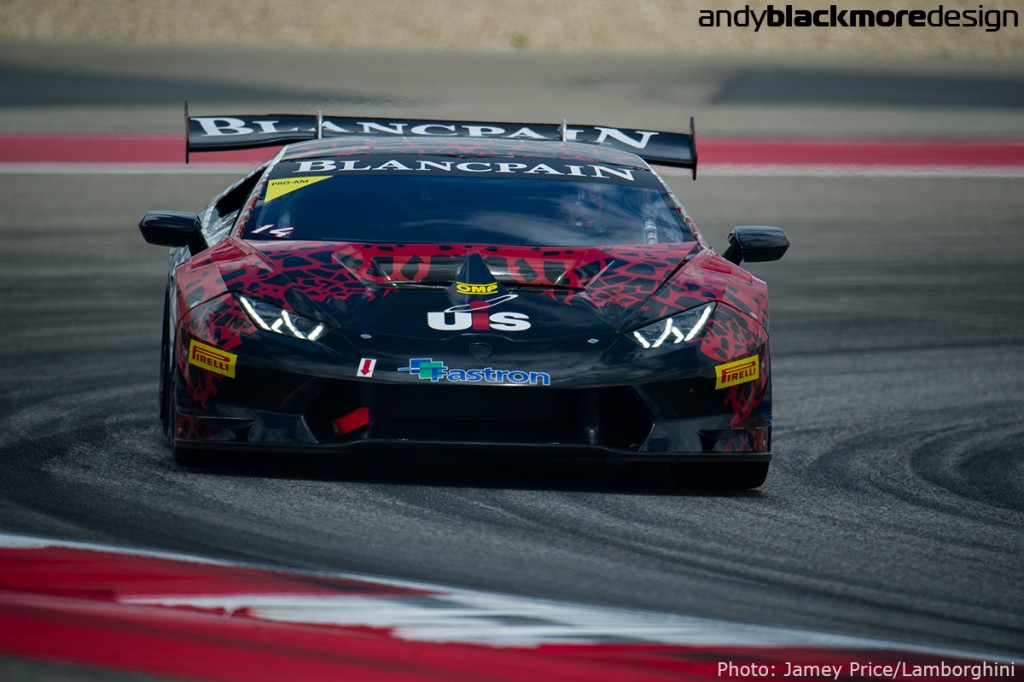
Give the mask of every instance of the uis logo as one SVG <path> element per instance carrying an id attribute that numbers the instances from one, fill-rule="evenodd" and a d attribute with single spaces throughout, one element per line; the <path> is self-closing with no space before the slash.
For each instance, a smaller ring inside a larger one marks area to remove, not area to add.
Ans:
<path id="1" fill-rule="evenodd" d="M 518 297 L 514 294 L 504 294 L 488 300 L 479 300 L 459 305 L 452 306 L 442 312 L 427 312 L 427 321 L 430 328 L 441 331 L 462 331 L 466 330 L 483 331 L 494 330 L 508 332 L 515 332 L 528 330 L 532 327 L 527 314 L 514 312 L 504 312 L 488 313 L 490 308 Z"/>
<path id="2" fill-rule="evenodd" d="M 512 312 L 502 312 L 491 314 L 484 312 L 446 312 L 431 312 L 427 314 L 428 325 L 433 329 L 441 331 L 462 331 L 471 329 L 475 331 L 487 331 L 491 330 L 512 332 L 529 330 L 531 326 L 527 314 Z"/>

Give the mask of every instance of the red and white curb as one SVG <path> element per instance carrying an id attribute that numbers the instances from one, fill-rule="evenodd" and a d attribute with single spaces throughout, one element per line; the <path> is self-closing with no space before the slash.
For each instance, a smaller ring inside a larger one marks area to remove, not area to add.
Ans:
<path id="1" fill-rule="evenodd" d="M 785 139 L 700 137 L 699 141 L 699 176 L 856 176 L 879 177 L 1024 177 L 1024 140 L 917 140 L 907 141 L 872 139 Z M 15 174 L 148 174 L 182 174 L 242 173 L 271 158 L 277 149 L 269 148 L 219 153 L 195 153 L 189 166 L 184 164 L 184 140 L 181 134 L 26 134 L 0 133 L 0 173 Z M 667 174 L 690 174 L 678 169 L 664 169 Z"/>
<path id="2" fill-rule="evenodd" d="M 761 676 L 828 676 L 837 679 L 1002 679 L 1016 675 L 1016 663 L 1004 657 L 663 613 L 513 596 L 347 573 L 303 573 L 220 562 L 195 557 L 0 534 L 0 655 L 192 679 L 254 681 L 288 679 L 423 680 L 669 680 L 744 679 Z"/>

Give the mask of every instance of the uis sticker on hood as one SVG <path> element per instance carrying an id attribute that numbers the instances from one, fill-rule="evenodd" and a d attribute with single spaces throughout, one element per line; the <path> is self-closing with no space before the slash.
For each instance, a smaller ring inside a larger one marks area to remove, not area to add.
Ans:
<path id="1" fill-rule="evenodd" d="M 294 191 L 311 185 L 331 177 L 327 175 L 321 176 L 310 176 L 295 178 L 275 179 L 268 182 L 264 201 L 270 201 L 284 195 Z"/>
<path id="2" fill-rule="evenodd" d="M 754 381 L 760 378 L 759 355 L 749 357 L 724 364 L 715 366 L 716 380 L 715 389 L 721 389 L 736 385 Z"/>
<path id="3" fill-rule="evenodd" d="M 188 363 L 217 374 L 231 378 L 235 378 L 235 371 L 237 355 L 192 339 L 189 346 Z"/>

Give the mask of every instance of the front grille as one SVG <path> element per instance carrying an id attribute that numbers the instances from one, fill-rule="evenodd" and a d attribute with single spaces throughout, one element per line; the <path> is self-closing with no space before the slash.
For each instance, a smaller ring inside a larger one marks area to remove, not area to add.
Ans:
<path id="1" fill-rule="evenodd" d="M 714 379 L 702 378 L 690 378 L 665 382 L 645 384 L 640 387 L 653 401 L 667 419 L 684 419 L 732 412 L 730 408 L 724 404 L 727 392 L 714 390 Z"/>
<path id="2" fill-rule="evenodd" d="M 355 438 L 524 444 L 594 445 L 623 449 L 637 449 L 651 431 L 651 415 L 634 391 L 626 387 L 572 390 L 513 386 L 468 386 L 360 384 L 338 380 L 324 390 L 307 416 L 310 426 L 321 439 L 330 442 Z M 341 438 L 332 434 L 330 419 L 362 406 L 369 407 L 370 423 L 364 431 Z"/>
<path id="3" fill-rule="evenodd" d="M 579 400 L 560 400 L 555 391 L 521 387 L 379 386 L 370 412 L 375 415 L 372 434 L 376 437 L 445 440 L 551 442 L 576 442 L 576 431 L 583 417 Z"/>

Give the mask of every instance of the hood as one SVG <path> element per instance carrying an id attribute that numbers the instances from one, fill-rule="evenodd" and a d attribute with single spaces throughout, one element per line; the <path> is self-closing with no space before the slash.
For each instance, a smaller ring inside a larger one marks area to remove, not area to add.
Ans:
<path id="1" fill-rule="evenodd" d="M 645 313 L 645 304 L 668 280 L 685 287 L 684 265 L 700 252 L 697 243 L 568 248 L 421 244 L 401 245 L 272 241 L 246 242 L 231 238 L 211 250 L 223 254 L 216 260 L 226 287 L 278 305 L 285 302 L 297 312 L 352 330 L 432 339 L 469 332 L 498 334 L 521 340 L 606 333 L 620 329 Z"/>

